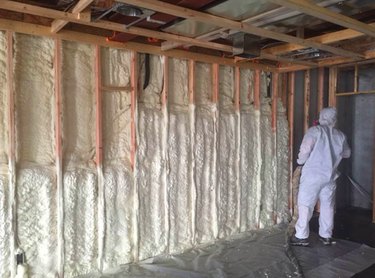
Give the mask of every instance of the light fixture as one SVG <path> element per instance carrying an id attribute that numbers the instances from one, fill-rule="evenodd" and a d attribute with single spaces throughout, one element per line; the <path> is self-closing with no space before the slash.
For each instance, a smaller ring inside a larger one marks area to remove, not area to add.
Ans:
<path id="1" fill-rule="evenodd" d="M 117 12 L 123 15 L 133 17 L 139 17 L 143 15 L 143 11 L 139 8 L 127 5 L 118 5 L 116 8 L 116 12 Z"/>

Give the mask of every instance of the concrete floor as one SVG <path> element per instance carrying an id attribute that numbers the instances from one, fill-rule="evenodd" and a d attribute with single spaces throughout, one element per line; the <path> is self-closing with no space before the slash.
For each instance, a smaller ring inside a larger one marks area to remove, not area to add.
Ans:
<path id="1" fill-rule="evenodd" d="M 335 219 L 334 238 L 340 239 L 347 240 L 367 245 L 371 247 L 375 248 L 375 225 L 372 221 L 372 213 L 371 211 L 358 208 L 345 208 L 337 211 L 335 215 Z M 359 278 L 375 277 L 375 263 L 373 265 L 359 273 L 352 277 Z M 318 233 L 318 214 L 313 216 L 313 217 L 310 223 L 310 229 L 314 232 Z"/>

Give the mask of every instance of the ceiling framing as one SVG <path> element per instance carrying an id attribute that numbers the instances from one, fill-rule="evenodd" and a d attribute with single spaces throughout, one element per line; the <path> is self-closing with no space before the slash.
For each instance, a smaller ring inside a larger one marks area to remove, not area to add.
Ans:
<path id="1" fill-rule="evenodd" d="M 109 46 L 132 49 L 141 52 L 222 64 L 253 68 L 275 72 L 282 72 L 364 61 L 375 57 L 375 22 L 375 5 L 365 5 L 366 0 L 347 0 L 349 8 L 344 9 L 345 0 L 340 2 L 336 0 L 315 1 L 299 0 L 266 0 L 258 1 L 232 0 L 222 1 L 214 0 L 194 1 L 180 0 L 70 0 L 70 6 L 46 5 L 44 1 L 33 1 L 21 0 L 15 1 L 1 0 L 0 5 L 0 29 L 30 34 L 61 38 L 67 40 L 80 41 Z M 267 9 L 249 17 L 236 19 L 230 16 L 231 11 L 218 13 L 221 5 L 227 7 L 232 4 L 243 5 L 249 10 L 240 11 L 246 14 L 264 5 Z M 250 38 L 250 42 L 243 45 L 244 49 L 249 47 L 256 52 L 249 53 L 244 50 L 239 55 L 234 42 L 237 35 Z M 198 31 L 199 25 L 211 31 L 201 34 L 183 34 L 178 32 L 180 27 L 196 26 L 191 31 Z M 307 28 L 313 29 L 310 23 L 315 21 L 325 27 L 311 35 L 306 33 Z M 118 13 L 119 7 L 137 12 L 142 16 Z M 284 32 L 276 31 L 281 26 L 288 29 Z M 362 14 L 371 15 L 362 19 Z M 292 21 L 298 22 L 292 27 Z"/>

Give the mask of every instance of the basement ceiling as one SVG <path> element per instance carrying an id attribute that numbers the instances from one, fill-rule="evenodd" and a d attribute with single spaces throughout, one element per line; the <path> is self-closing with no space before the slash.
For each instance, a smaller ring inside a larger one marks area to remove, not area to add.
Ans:
<path id="1" fill-rule="evenodd" d="M 159 48 L 161 52 L 168 55 L 175 49 L 186 51 L 187 57 L 194 58 L 194 54 L 202 54 L 213 57 L 224 57 L 233 59 L 234 63 L 265 65 L 282 70 L 292 70 L 360 61 L 375 58 L 375 24 L 370 24 L 375 21 L 375 0 L 316 0 L 312 1 L 300 0 L 170 0 L 159 1 L 155 0 L 57 0 L 10 1 L 3 0 L 0 4 L 0 16 L 3 20 L 0 25 L 9 28 L 12 22 L 32 23 L 51 27 L 50 32 L 52 36 L 56 36 L 64 30 L 72 30 L 104 37 L 109 41 L 124 43 L 141 43 L 139 52 L 147 52 L 146 47 L 151 46 Z M 36 28 L 34 24 L 28 28 Z"/>

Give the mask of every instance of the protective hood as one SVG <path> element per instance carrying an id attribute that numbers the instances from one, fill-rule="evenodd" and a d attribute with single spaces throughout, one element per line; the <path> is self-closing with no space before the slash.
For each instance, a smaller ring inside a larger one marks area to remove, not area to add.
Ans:
<path id="1" fill-rule="evenodd" d="M 335 125 L 337 118 L 337 113 L 336 108 L 328 107 L 330 108 L 325 108 L 321 110 L 319 120 L 320 125 L 325 125 L 333 127 Z"/>

